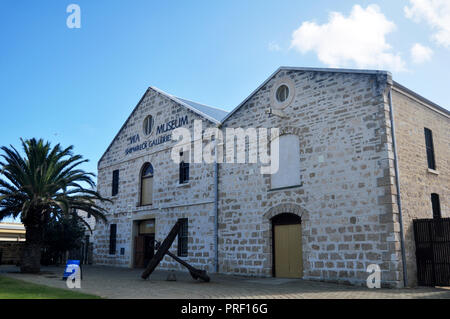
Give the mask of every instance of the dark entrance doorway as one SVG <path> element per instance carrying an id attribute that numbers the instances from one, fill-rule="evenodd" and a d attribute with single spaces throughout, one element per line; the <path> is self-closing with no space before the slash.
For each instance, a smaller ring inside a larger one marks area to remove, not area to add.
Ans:
<path id="1" fill-rule="evenodd" d="M 413 221 L 416 250 L 417 274 L 418 285 L 423 286 L 450 286 L 450 218 L 437 218 L 435 219 L 418 219 Z"/>
<path id="2" fill-rule="evenodd" d="M 303 274 L 302 247 L 302 239 L 301 218 L 295 214 L 287 213 L 283 213 L 272 218 L 272 236 L 273 240 L 272 244 L 273 250 L 273 277 L 290 278 L 301 278 Z"/>
<path id="3" fill-rule="evenodd" d="M 135 237 L 134 254 L 134 268 L 145 268 L 149 261 L 153 258 L 154 254 L 155 227 L 155 219 L 139 221 L 138 227 L 139 231 L 138 235 Z"/>

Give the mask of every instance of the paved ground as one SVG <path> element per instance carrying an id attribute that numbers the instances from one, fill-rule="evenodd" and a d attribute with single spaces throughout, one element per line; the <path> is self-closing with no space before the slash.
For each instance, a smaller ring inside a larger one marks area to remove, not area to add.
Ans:
<path id="1" fill-rule="evenodd" d="M 81 292 L 89 293 L 108 298 L 172 298 L 176 299 L 209 298 L 271 298 L 316 299 L 331 298 L 354 299 L 362 298 L 369 299 L 386 299 L 399 298 L 403 299 L 416 298 L 443 298 L 450 299 L 450 288 L 381 289 L 372 289 L 327 283 L 308 281 L 296 279 L 254 278 L 223 275 L 211 275 L 211 282 L 207 283 L 193 280 L 187 272 L 175 272 L 177 281 L 166 281 L 169 271 L 155 271 L 148 280 L 141 280 L 140 275 L 143 270 L 98 266 L 84 266 Z M 10 277 L 25 280 L 30 282 L 68 289 L 61 279 L 64 267 L 42 267 L 42 274 L 36 275 L 20 274 L 18 268 L 14 266 L 0 266 L 0 274 Z"/>

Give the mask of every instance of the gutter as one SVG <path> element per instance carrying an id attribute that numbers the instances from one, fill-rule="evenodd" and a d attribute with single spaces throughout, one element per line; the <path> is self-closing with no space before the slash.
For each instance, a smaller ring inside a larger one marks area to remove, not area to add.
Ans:
<path id="1" fill-rule="evenodd" d="M 219 262 L 218 241 L 219 241 L 218 236 L 218 167 L 218 157 L 217 140 L 217 136 L 215 141 L 214 148 L 215 153 L 214 170 L 214 221 L 215 219 L 214 226 L 214 239 L 215 259 L 215 263 L 214 261 L 215 268 L 215 272 L 218 273 L 219 271 Z"/>
<path id="2" fill-rule="evenodd" d="M 402 257 L 403 275 L 403 280 L 404 286 L 406 289 L 408 280 L 407 273 L 406 256 L 404 238 L 403 222 L 402 213 L 402 209 L 400 191 L 399 169 L 398 162 L 398 156 L 396 144 L 395 129 L 394 122 L 395 124 L 394 118 L 392 96 L 392 89 L 393 85 L 390 83 L 389 92 L 389 105 L 391 128 L 392 141 L 394 156 L 395 176 L 397 196 L 396 195 L 399 214 L 400 233 L 401 253 Z"/>

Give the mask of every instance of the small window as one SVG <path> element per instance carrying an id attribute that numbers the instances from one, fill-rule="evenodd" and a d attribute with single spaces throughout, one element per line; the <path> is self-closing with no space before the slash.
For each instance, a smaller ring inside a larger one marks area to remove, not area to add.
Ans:
<path id="1" fill-rule="evenodd" d="M 180 152 L 180 155 L 181 161 L 179 165 L 179 183 L 181 184 L 188 183 L 189 181 L 189 173 L 190 163 L 189 152 L 183 151 L 185 152 Z"/>
<path id="2" fill-rule="evenodd" d="M 119 170 L 114 170 L 113 173 L 112 190 L 112 196 L 116 196 L 118 194 L 119 188 Z"/>
<path id="3" fill-rule="evenodd" d="M 439 195 L 435 193 L 433 193 L 432 195 L 431 193 L 431 198 L 433 214 L 433 218 L 436 219 L 440 219 L 441 217 L 441 212 Z"/>
<path id="4" fill-rule="evenodd" d="M 433 142 L 432 132 L 430 129 L 426 128 L 424 129 L 425 133 L 425 137 L 426 149 L 427 154 L 428 168 L 435 170 L 436 169 L 435 158 Z"/>
<path id="5" fill-rule="evenodd" d="M 276 93 L 276 97 L 278 101 L 278 102 L 282 103 L 286 101 L 288 99 L 289 95 L 289 89 L 287 85 L 282 85 L 277 89 Z"/>
<path id="6" fill-rule="evenodd" d="M 180 233 L 179 231 L 178 238 L 178 256 L 183 257 L 187 257 L 188 255 L 188 220 L 187 218 L 183 218 L 178 220 L 181 224 Z"/>
<path id="7" fill-rule="evenodd" d="M 115 255 L 116 253 L 116 244 L 117 228 L 117 224 L 111 224 L 110 227 L 110 235 L 109 250 L 109 254 L 111 255 Z"/>
<path id="8" fill-rule="evenodd" d="M 153 186 L 153 168 L 151 164 L 150 163 L 146 163 L 143 167 L 141 175 L 141 205 L 143 206 L 152 204 Z"/>
<path id="9" fill-rule="evenodd" d="M 150 234 L 155 234 L 155 219 L 149 219 L 147 220 L 143 220 L 139 222 L 139 235 Z"/>
<path id="10" fill-rule="evenodd" d="M 150 135 L 152 133 L 154 125 L 154 121 L 152 116 L 150 115 L 146 117 L 143 124 L 143 127 L 145 135 Z"/>

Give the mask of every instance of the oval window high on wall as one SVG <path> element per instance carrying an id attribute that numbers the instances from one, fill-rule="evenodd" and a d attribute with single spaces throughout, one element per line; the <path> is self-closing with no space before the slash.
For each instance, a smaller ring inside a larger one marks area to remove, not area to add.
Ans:
<path id="1" fill-rule="evenodd" d="M 272 88 L 271 97 L 270 96 L 271 102 L 271 107 L 282 110 L 289 106 L 294 101 L 295 91 L 295 84 L 290 78 L 286 77 L 282 77 L 275 82 Z"/>
<path id="2" fill-rule="evenodd" d="M 282 85 L 277 89 L 276 94 L 276 99 L 281 103 L 285 102 L 288 99 L 289 95 L 289 90 L 288 86 L 284 85 Z"/>

